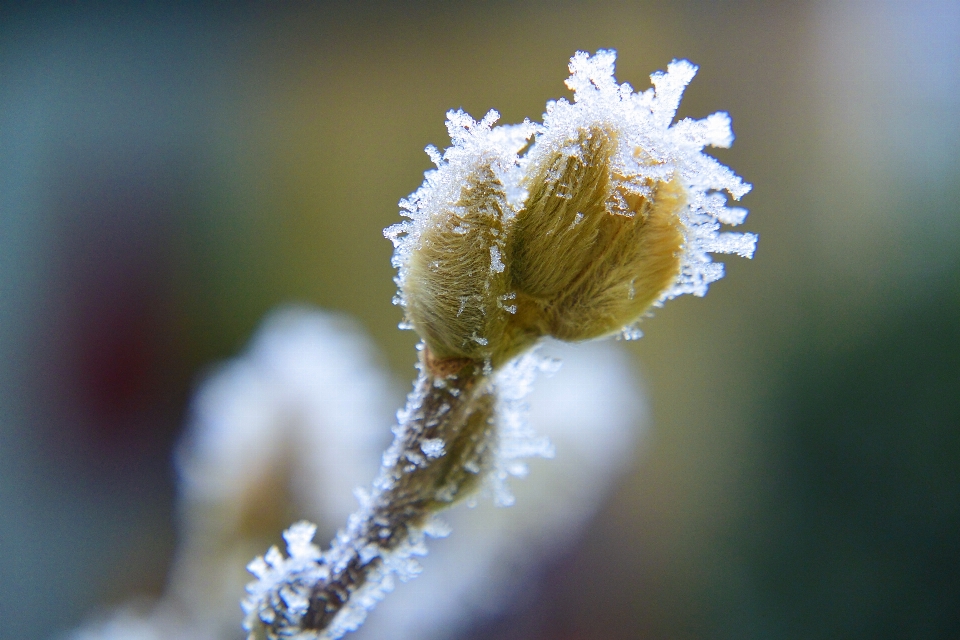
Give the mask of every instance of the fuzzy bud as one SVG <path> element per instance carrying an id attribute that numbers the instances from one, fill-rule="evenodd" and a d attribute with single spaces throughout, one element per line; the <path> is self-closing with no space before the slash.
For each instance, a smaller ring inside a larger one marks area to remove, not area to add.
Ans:
<path id="1" fill-rule="evenodd" d="M 442 156 L 432 147 L 427 148 L 438 169 L 427 172 L 423 186 L 400 204 L 410 221 L 390 226 L 384 234 L 395 243 L 394 265 L 398 268 L 399 301 L 405 308 L 407 320 L 423 339 L 429 350 L 429 363 L 457 360 L 491 362 L 497 359 L 510 311 L 509 272 L 505 254 L 509 230 L 524 194 L 519 191 L 518 153 L 536 129 L 528 122 L 511 127 L 492 127 L 499 116 L 494 110 L 478 123 L 461 111 L 450 111 L 447 127 L 454 144 Z"/>
<path id="2" fill-rule="evenodd" d="M 580 341 L 610 334 L 635 321 L 676 278 L 679 272 L 682 238 L 678 213 L 687 204 L 685 191 L 678 181 L 648 181 L 647 195 L 629 190 L 629 180 L 613 174 L 612 165 L 617 149 L 617 132 L 601 125 L 578 131 L 578 136 L 542 158 L 532 167 L 527 205 L 517 217 L 511 240 L 511 284 L 516 291 L 518 311 L 512 330 L 551 336 L 566 341 Z"/>
<path id="3" fill-rule="evenodd" d="M 503 333 L 507 315 L 498 308 L 498 299 L 507 288 L 507 275 L 503 257 L 504 219 L 508 209 L 503 185 L 497 178 L 489 165 L 480 165 L 463 183 L 458 200 L 437 216 L 433 224 L 422 233 L 418 249 L 410 257 L 403 292 L 410 321 L 429 346 L 433 357 L 441 360 L 451 358 L 486 359 L 496 346 L 490 344 L 490 339 Z"/>
<path id="4" fill-rule="evenodd" d="M 384 232 L 395 243 L 394 265 L 398 268 L 399 302 L 405 307 L 407 319 L 425 341 L 431 362 L 476 361 L 498 367 L 547 335 L 568 341 L 588 340 L 620 331 L 635 323 L 650 308 L 682 293 L 705 294 L 708 284 L 722 277 L 722 264 L 713 263 L 708 253 L 734 253 L 751 258 L 757 237 L 752 234 L 720 232 L 721 224 L 740 224 L 747 212 L 726 206 L 725 192 L 737 200 L 751 189 L 738 176 L 702 151 L 705 146 L 729 147 L 733 137 L 728 114 L 718 112 L 702 120 L 672 122 L 684 88 L 697 70 L 687 61 L 673 61 L 666 72 L 651 75 L 654 87 L 640 94 L 613 80 L 614 52 L 601 50 L 593 57 L 579 51 L 571 60 L 568 87 L 574 91 L 574 101 L 550 101 L 542 125 L 493 126 L 498 116 L 492 111 L 478 123 L 462 112 L 449 112 L 448 125 L 453 145 L 442 154 L 428 148 L 438 168 L 427 173 L 425 184 L 401 205 L 410 221 L 394 225 Z M 532 136 L 534 140 L 524 155 L 519 154 Z"/>

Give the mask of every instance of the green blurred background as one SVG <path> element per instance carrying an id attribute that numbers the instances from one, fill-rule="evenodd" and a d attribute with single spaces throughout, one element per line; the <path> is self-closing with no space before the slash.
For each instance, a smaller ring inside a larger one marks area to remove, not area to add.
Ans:
<path id="1" fill-rule="evenodd" d="M 398 377 L 412 378 L 415 335 L 399 331 L 385 227 L 398 219 L 397 201 L 418 187 L 429 164 L 424 145 L 447 146 L 444 111 L 461 106 L 477 118 L 495 107 L 507 123 L 541 116 L 546 100 L 565 95 L 566 62 L 575 50 L 617 49 L 617 78 L 641 89 L 673 58 L 687 58 L 702 67 L 681 104 L 680 117 L 730 111 L 738 139 L 732 149 L 713 152 L 756 187 L 743 201 L 760 240 L 755 260 L 726 259 L 729 274 L 705 298 L 675 300 L 644 324 L 645 338 L 629 345 L 646 377 L 653 419 L 643 453 L 576 549 L 544 570 L 540 587 L 517 611 L 477 626 L 470 637 L 539 640 L 753 638 L 960 638 L 960 2 L 869 2 L 578 2 L 151 4 L 138 8 L 41 4 L 0 10 L 0 636 L 41 639 L 75 626 L 97 606 L 160 590 L 174 544 L 172 451 L 194 383 L 212 363 L 239 352 L 267 310 L 283 302 L 302 301 L 353 314 L 372 335 Z"/>

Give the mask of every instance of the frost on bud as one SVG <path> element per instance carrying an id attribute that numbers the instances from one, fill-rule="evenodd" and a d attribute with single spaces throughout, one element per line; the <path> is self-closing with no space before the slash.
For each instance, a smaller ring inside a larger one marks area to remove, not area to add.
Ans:
<path id="1" fill-rule="evenodd" d="M 503 333 L 507 315 L 498 306 L 498 298 L 506 290 L 507 276 L 503 255 L 504 219 L 508 209 L 504 187 L 489 165 L 483 164 L 466 177 L 458 199 L 421 234 L 419 247 L 410 257 L 404 290 L 409 320 L 430 347 L 433 356 L 438 359 L 459 358 L 483 360 L 496 345 L 490 344 L 490 339 Z"/>
<path id="2" fill-rule="evenodd" d="M 509 270 L 504 261 L 507 235 L 517 207 L 523 198 L 518 185 L 518 153 L 536 129 L 528 122 L 510 127 L 492 127 L 499 116 L 494 110 L 478 123 L 461 111 L 450 111 L 446 127 L 454 144 L 441 156 L 433 147 L 427 148 L 438 169 L 427 172 L 423 186 L 400 204 L 410 221 L 390 226 L 384 233 L 397 247 L 392 262 L 398 268 L 399 302 L 405 307 L 407 319 L 428 345 L 433 360 L 465 359 L 490 362 L 501 349 L 501 341 L 509 313 Z"/>
<path id="3" fill-rule="evenodd" d="M 617 131 L 599 125 L 577 131 L 577 137 L 543 158 L 535 158 L 526 207 L 517 217 L 511 244 L 512 285 L 516 288 L 518 312 L 512 329 L 529 333 L 545 334 L 567 341 L 587 340 L 614 332 L 637 319 L 676 278 L 679 272 L 682 238 L 678 214 L 686 202 L 685 190 L 677 180 L 648 183 L 646 194 L 630 191 L 623 179 L 612 172 L 612 160 L 617 151 Z"/>
<path id="4" fill-rule="evenodd" d="M 667 71 L 651 74 L 653 88 L 639 94 L 613 78 L 615 52 L 599 51 L 594 57 L 580 51 L 571 59 L 568 86 L 574 93 L 574 100 L 549 101 L 542 125 L 493 126 L 498 114 L 491 112 L 479 123 L 460 111 L 447 114 L 452 144 L 443 154 L 428 150 L 439 168 L 427 173 L 424 185 L 401 205 L 410 221 L 391 226 L 385 233 L 395 243 L 394 265 L 398 268 L 399 302 L 405 306 L 408 320 L 424 339 L 430 356 L 437 361 L 467 359 L 499 366 L 547 334 L 566 341 L 588 340 L 628 328 L 650 307 L 685 293 L 703 296 L 709 284 L 723 276 L 722 264 L 714 263 L 708 253 L 732 253 L 751 258 L 757 237 L 750 233 L 720 232 L 720 226 L 741 224 L 747 211 L 726 206 L 727 194 L 737 200 L 751 187 L 703 151 L 705 146 L 728 147 L 733 141 L 729 115 L 718 112 L 704 119 L 673 121 L 683 90 L 697 71 L 688 61 L 672 61 Z M 519 154 L 531 136 L 535 138 L 524 155 Z"/>

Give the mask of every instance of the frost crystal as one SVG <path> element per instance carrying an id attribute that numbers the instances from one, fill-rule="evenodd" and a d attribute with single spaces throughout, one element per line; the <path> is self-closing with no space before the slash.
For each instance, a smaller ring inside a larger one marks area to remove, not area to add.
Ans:
<path id="1" fill-rule="evenodd" d="M 444 443 L 441 438 L 432 438 L 424 441 L 421 445 L 421 449 L 426 456 L 430 458 L 436 458 L 444 455 L 445 451 Z"/>
<path id="2" fill-rule="evenodd" d="M 269 624 L 273 623 L 278 615 L 282 615 L 289 621 L 298 621 L 307 612 L 311 587 L 327 575 L 328 570 L 317 562 L 321 559 L 320 549 L 311 542 L 317 528 L 313 524 L 302 521 L 291 526 L 284 534 L 289 556 L 285 558 L 277 548 L 273 547 L 262 557 L 255 558 L 246 568 L 258 579 L 247 586 L 249 596 L 241 603 L 249 624 L 259 620 Z"/>
<path id="3" fill-rule="evenodd" d="M 497 375 L 494 383 L 497 394 L 496 416 L 499 439 L 494 467 L 487 477 L 487 484 L 496 505 L 503 506 L 513 505 L 515 499 L 506 482 L 510 476 L 523 477 L 528 472 L 524 458 L 554 458 L 554 449 L 548 438 L 537 435 L 527 420 L 528 408 L 526 399 L 538 374 L 552 374 L 559 370 L 560 361 L 540 356 L 535 349 L 509 363 Z"/>

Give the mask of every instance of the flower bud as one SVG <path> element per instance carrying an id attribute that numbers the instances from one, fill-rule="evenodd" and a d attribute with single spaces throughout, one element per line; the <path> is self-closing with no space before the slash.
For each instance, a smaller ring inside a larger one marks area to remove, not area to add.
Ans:
<path id="1" fill-rule="evenodd" d="M 400 270 L 397 280 L 400 288 L 399 300 L 405 307 L 407 320 L 424 340 L 429 350 L 430 362 L 458 359 L 489 361 L 500 351 L 509 309 L 509 275 L 504 255 L 508 229 L 515 213 L 517 152 L 533 131 L 532 125 L 491 128 L 498 115 L 492 110 L 482 121 L 476 122 L 462 112 L 449 112 L 448 129 L 455 143 L 442 157 L 433 149 L 427 149 L 439 167 L 428 174 L 424 186 L 401 204 L 412 221 L 389 227 L 385 233 L 397 247 L 393 262 Z"/>
<path id="2" fill-rule="evenodd" d="M 511 285 L 517 290 L 516 326 L 567 341 L 579 341 L 610 334 L 635 321 L 675 280 L 679 272 L 682 237 L 678 215 L 685 203 L 685 191 L 677 180 L 649 182 L 646 196 L 630 190 L 629 181 L 612 173 L 612 164 L 618 149 L 618 133 L 607 126 L 597 125 L 577 131 L 577 136 L 538 160 L 532 169 L 527 204 L 518 215 L 511 239 Z"/>
<path id="3" fill-rule="evenodd" d="M 469 177 L 461 190 L 460 198 L 421 235 L 419 247 L 411 256 L 403 292 L 407 303 L 407 314 L 414 327 L 430 347 L 433 357 L 440 359 L 455 358 L 483 359 L 494 346 L 490 344 L 491 339 L 503 333 L 507 315 L 497 305 L 498 299 L 506 290 L 507 274 L 501 251 L 506 203 L 503 185 L 497 180 L 489 166 L 481 166 Z"/>
<path id="4" fill-rule="evenodd" d="M 636 322 L 648 308 L 683 293 L 705 295 L 708 284 L 722 277 L 722 264 L 713 263 L 708 253 L 734 253 L 751 258 L 757 237 L 752 234 L 720 232 L 721 224 L 736 225 L 743 221 L 746 210 L 727 207 L 724 192 L 738 200 L 751 186 L 701 150 L 706 146 L 728 147 L 733 138 L 728 114 L 718 112 L 702 120 L 673 121 L 684 88 L 697 70 L 687 61 L 673 61 L 666 72 L 652 74 L 653 89 L 640 93 L 613 80 L 614 52 L 601 50 L 593 57 L 579 51 L 571 60 L 568 87 L 574 91 L 574 101 L 549 101 L 542 125 L 492 126 L 498 116 L 492 110 L 479 124 L 462 112 L 448 113 L 448 126 L 453 144 L 443 155 L 428 149 L 439 169 L 428 173 L 424 185 L 401 205 L 411 221 L 392 226 L 385 232 L 395 243 L 394 265 L 398 268 L 399 302 L 405 306 L 408 320 L 426 342 L 430 363 L 467 359 L 499 366 L 547 334 L 566 341 L 586 340 L 617 332 Z M 532 135 L 536 138 L 525 155 L 518 155 Z"/>

